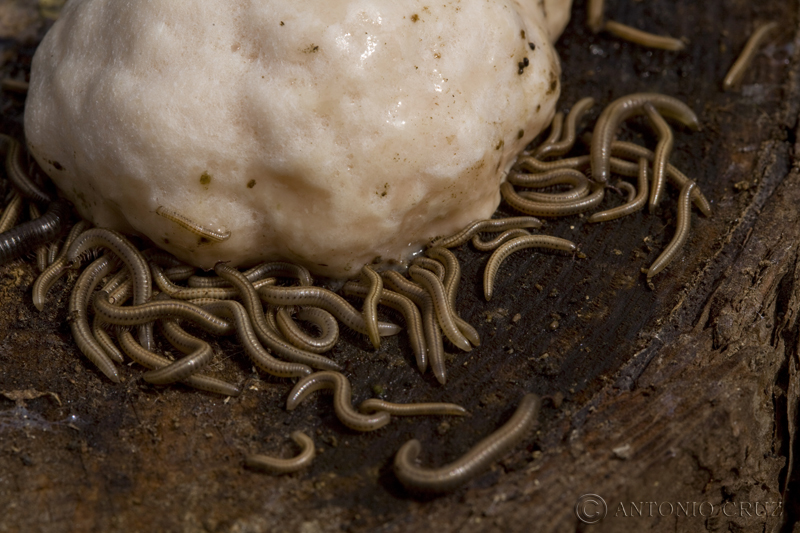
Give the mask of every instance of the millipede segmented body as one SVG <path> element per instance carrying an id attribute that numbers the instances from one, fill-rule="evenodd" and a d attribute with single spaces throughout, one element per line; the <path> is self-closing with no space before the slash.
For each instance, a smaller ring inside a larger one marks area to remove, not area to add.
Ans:
<path id="1" fill-rule="evenodd" d="M 66 200 L 60 199 L 51 203 L 46 213 L 37 219 L 25 222 L 0 234 L 0 264 L 5 264 L 26 254 L 37 247 L 54 239 L 65 230 L 70 211 L 70 206 Z"/>
<path id="2" fill-rule="evenodd" d="M 220 242 L 227 240 L 231 235 L 230 231 L 222 227 L 215 229 L 206 227 L 192 220 L 173 209 L 163 206 L 159 206 L 156 211 L 157 214 L 175 223 L 194 234 L 211 241 Z"/>
<path id="3" fill-rule="evenodd" d="M 245 466 L 249 468 L 277 475 L 295 472 L 307 467 L 310 465 L 314 458 L 316 453 L 313 440 L 304 433 L 300 431 L 296 431 L 291 434 L 292 440 L 300 447 L 301 451 L 297 456 L 287 459 L 278 458 L 260 454 L 251 455 L 246 457 L 245 462 Z"/>
<path id="4" fill-rule="evenodd" d="M 779 26 L 775 21 L 762 24 L 750 37 L 741 53 L 727 74 L 723 82 L 723 89 L 727 91 L 731 89 L 739 83 L 752 62 L 760 46 L 770 33 Z"/>
<path id="5" fill-rule="evenodd" d="M 445 466 L 434 469 L 428 469 L 418 466 L 415 462 L 422 448 L 419 440 L 413 439 L 405 443 L 397 453 L 394 462 L 394 471 L 399 480 L 406 488 L 420 492 L 444 492 L 453 490 L 482 472 L 522 440 L 537 422 L 541 403 L 539 396 L 527 393 L 523 398 L 514 414 L 502 427 L 479 442 L 460 458 Z"/>
<path id="6" fill-rule="evenodd" d="M 6 135 L 0 134 L 0 138 L 5 142 L 7 147 L 5 163 L 6 174 L 13 185 L 20 193 L 23 197 L 39 202 L 52 202 L 52 197 L 35 183 L 31 178 L 25 168 L 24 163 L 26 159 L 25 152 L 23 145 L 16 140 Z"/>

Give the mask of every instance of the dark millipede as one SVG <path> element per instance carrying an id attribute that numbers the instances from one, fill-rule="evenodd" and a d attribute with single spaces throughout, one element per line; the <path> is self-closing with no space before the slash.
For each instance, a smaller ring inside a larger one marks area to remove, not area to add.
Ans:
<path id="1" fill-rule="evenodd" d="M 46 213 L 38 218 L 18 225 L 0 234 L 0 264 L 5 264 L 30 252 L 40 245 L 50 242 L 60 235 L 66 228 L 66 223 L 70 214 L 70 205 L 66 200 L 60 199 L 51 203 Z"/>

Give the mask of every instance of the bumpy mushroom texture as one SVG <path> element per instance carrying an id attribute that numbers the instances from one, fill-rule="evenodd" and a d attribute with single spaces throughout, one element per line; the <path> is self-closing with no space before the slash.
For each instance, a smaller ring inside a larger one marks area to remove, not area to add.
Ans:
<path id="1" fill-rule="evenodd" d="M 550 122 L 559 93 L 559 63 L 551 42 L 566 24 L 571 0 L 392 2 L 373 0 L 286 1 L 282 0 L 205 0 L 193 2 L 71 0 L 35 53 L 25 116 L 25 131 L 30 151 L 81 215 L 98 225 L 145 236 L 187 262 L 210 269 L 218 260 L 244 266 L 264 260 L 282 259 L 297 262 L 324 276 L 348 277 L 373 260 L 402 263 L 431 237 L 452 233 L 474 220 L 489 217 L 499 204 L 499 186 L 518 153 Z M 228 239 L 211 238 L 203 231 L 231 232 Z M 185 217 L 179 223 L 166 212 Z"/>

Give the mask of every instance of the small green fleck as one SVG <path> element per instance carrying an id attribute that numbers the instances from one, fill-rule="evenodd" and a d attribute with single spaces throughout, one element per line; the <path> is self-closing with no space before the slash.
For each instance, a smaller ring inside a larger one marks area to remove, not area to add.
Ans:
<path id="1" fill-rule="evenodd" d="M 254 179 L 251 179 L 247 184 L 247 188 L 252 188 L 255 186 L 256 182 Z"/>
<path id="2" fill-rule="evenodd" d="M 40 15 L 45 18 L 51 20 L 57 20 L 66 0 L 40 0 L 38 4 Z"/>
<path id="3" fill-rule="evenodd" d="M 206 171 L 201 174 L 200 178 L 200 182 L 202 185 L 206 185 L 210 184 L 212 177 L 207 171 Z"/>
<path id="4" fill-rule="evenodd" d="M 385 389 L 383 385 L 379 384 L 376 384 L 372 386 L 372 390 L 374 394 L 375 395 L 380 397 L 384 395 L 385 393 Z"/>

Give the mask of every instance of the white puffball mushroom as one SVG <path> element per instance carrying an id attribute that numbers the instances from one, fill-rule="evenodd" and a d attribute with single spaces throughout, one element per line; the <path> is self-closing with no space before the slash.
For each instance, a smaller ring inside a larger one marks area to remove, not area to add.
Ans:
<path id="1" fill-rule="evenodd" d="M 474 220 L 490 217 L 500 202 L 499 187 L 517 155 L 551 120 L 559 93 L 560 66 L 552 44 L 568 20 L 571 0 L 501 0 L 430 3 L 371 0 L 292 1 L 278 0 L 167 2 L 162 1 L 70 0 L 34 55 L 25 115 L 25 132 L 31 153 L 81 215 L 97 225 L 144 236 L 185 261 L 207 269 L 220 260 L 244 266 L 265 260 L 287 260 L 302 264 L 318 274 L 341 278 L 355 275 L 363 264 L 375 261 L 403 263 L 433 236 L 451 234 Z"/>

